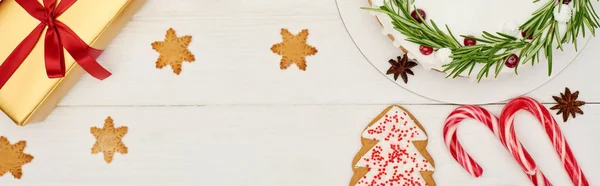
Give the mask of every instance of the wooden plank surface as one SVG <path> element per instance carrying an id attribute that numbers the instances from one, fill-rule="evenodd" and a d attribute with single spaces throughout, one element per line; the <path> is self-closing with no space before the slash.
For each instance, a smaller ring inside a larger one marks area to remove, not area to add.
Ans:
<path id="1" fill-rule="evenodd" d="M 60 105 L 204 105 L 223 104 L 227 105 L 286 104 L 371 104 L 376 103 L 433 104 L 437 102 L 415 95 L 390 82 L 369 64 L 359 52 L 346 31 L 334 3 L 286 3 L 262 0 L 244 7 L 238 3 L 221 3 L 234 6 L 228 6 L 218 3 L 214 6 L 205 5 L 199 1 L 179 1 L 167 4 L 165 8 L 158 8 L 158 1 L 150 1 L 109 47 L 106 52 L 99 60 L 116 74 L 102 83 L 86 75 Z M 600 46 L 600 40 L 593 39 L 574 62 L 561 75 L 528 95 L 547 103 L 553 102 L 551 95 L 555 95 L 567 86 L 582 91 L 581 98 L 589 102 L 600 102 L 600 89 L 589 85 L 589 79 L 599 78 L 595 72 L 600 66 L 594 59 L 600 58 L 600 53 L 595 52 Z M 176 76 L 168 69 L 158 70 L 153 66 L 158 54 L 151 49 L 150 43 L 164 38 L 165 31 L 172 26 L 181 35 L 185 34 L 194 36 L 190 49 L 196 56 L 196 62 L 184 64 L 182 75 Z M 279 33 L 281 28 L 288 28 L 293 32 L 298 32 L 303 29 L 309 29 L 310 33 L 308 43 L 316 47 L 319 51 L 318 55 L 308 57 L 308 71 L 302 73 L 293 65 L 289 70 L 281 71 L 278 65 L 280 57 L 272 53 L 269 49 L 272 45 L 281 41 Z M 306 8 L 311 4 L 315 4 L 320 13 L 289 13 L 313 8 Z M 198 11 L 191 11 L 189 7 L 197 7 Z M 216 7 L 228 7 L 216 12 Z M 224 12 L 236 12 L 229 17 Z M 287 7 L 288 11 L 278 11 Z"/>
<path id="2" fill-rule="evenodd" d="M 35 156 L 34 161 L 24 167 L 24 178 L 16 181 L 9 175 L 0 178 L 0 185 L 30 186 L 47 185 L 73 186 L 188 185 L 264 186 L 347 185 L 352 174 L 351 160 L 360 147 L 360 132 L 367 123 L 389 104 L 401 104 L 414 113 L 430 134 L 429 150 L 437 164 L 435 178 L 440 186 L 464 185 L 485 186 L 530 185 L 526 177 L 497 140 L 480 124 L 468 121 L 460 129 L 461 140 L 476 159 L 482 163 L 485 173 L 480 179 L 471 178 L 452 158 L 443 143 L 441 132 L 444 119 L 456 106 L 435 102 L 411 93 L 389 81 L 364 59 L 346 31 L 333 0 L 305 0 L 287 1 L 265 0 L 227 0 L 223 1 L 183 0 L 166 1 L 148 0 L 147 4 L 112 43 L 100 59 L 115 75 L 102 82 L 85 75 L 46 122 L 17 128 L 4 115 L 0 116 L 0 136 L 6 136 L 12 141 L 28 140 L 27 152 Z M 600 40 L 593 39 L 572 65 L 556 78 L 528 95 L 546 103 L 553 103 L 552 97 L 567 87 L 581 91 L 580 98 L 589 103 L 583 108 L 586 114 L 566 123 L 560 124 L 592 186 L 600 183 L 600 161 L 600 152 L 593 147 L 600 138 L 596 133 L 600 128 L 600 89 L 596 85 Z M 531 123 L 516 126 L 520 138 L 555 185 L 571 185 L 540 125 L 527 114 L 516 119 L 521 123 Z M 152 50 L 150 43 L 163 39 L 166 30 L 171 27 L 180 35 L 193 35 L 190 49 L 196 56 L 196 63 L 185 63 L 181 76 L 175 76 L 169 68 L 158 70 L 153 66 L 158 54 Z M 308 58 L 308 71 L 302 72 L 294 66 L 284 72 L 279 69 L 279 57 L 269 50 L 272 45 L 281 41 L 280 28 L 288 28 L 293 32 L 310 29 L 309 44 L 318 48 L 319 54 Z M 127 155 L 116 155 L 114 162 L 107 166 L 100 156 L 89 153 L 95 139 L 89 132 L 91 126 L 101 126 L 108 115 L 113 116 L 117 126 L 127 125 L 131 130 L 124 140 L 131 152 Z M 498 115 L 502 105 L 487 106 Z"/>
<path id="3" fill-rule="evenodd" d="M 360 131 L 388 105 L 314 105 L 290 106 L 225 106 L 141 107 L 61 107 L 43 124 L 29 126 L 24 128 L 11 125 L 0 125 L 0 135 L 6 136 L 12 141 L 27 140 L 28 145 L 25 151 L 35 156 L 34 161 L 24 167 L 25 174 L 22 180 L 16 180 L 9 176 L 0 177 L 2 185 L 59 185 L 63 186 L 98 185 L 124 186 L 129 185 L 239 185 L 255 186 L 274 185 L 298 186 L 309 185 L 347 185 L 352 174 L 351 167 L 352 158 L 360 148 Z M 470 177 L 452 158 L 445 146 L 441 135 L 443 122 L 455 106 L 425 105 L 410 105 L 405 107 L 414 114 L 428 132 L 430 139 L 428 149 L 436 163 L 435 178 L 439 185 L 489 186 L 512 185 L 528 185 L 529 181 L 501 144 L 486 127 L 473 121 L 466 121 L 459 129 L 459 138 L 465 147 L 484 168 L 484 175 L 478 179 Z M 597 158 L 600 154 L 593 145 L 600 137 L 595 134 L 600 128 L 596 122 L 600 113 L 600 105 L 584 106 L 587 114 L 567 123 L 559 123 L 579 162 L 593 185 L 600 183 L 600 164 Z M 520 139 L 552 182 L 556 185 L 570 185 L 569 180 L 542 127 L 529 114 L 520 114 L 517 118 L 516 130 Z M 122 141 L 129 147 L 129 155 L 117 155 L 110 165 L 105 164 L 101 155 L 91 155 L 90 150 L 95 141 L 90 132 L 90 126 L 102 127 L 105 118 L 110 115 L 114 120 L 116 126 L 129 126 L 129 132 Z M 488 106 L 491 111 L 498 114 L 502 106 Z"/>

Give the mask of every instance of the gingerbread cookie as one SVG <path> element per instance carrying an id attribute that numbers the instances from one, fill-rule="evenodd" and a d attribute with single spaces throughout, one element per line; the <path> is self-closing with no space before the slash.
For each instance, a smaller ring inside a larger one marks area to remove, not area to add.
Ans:
<path id="1" fill-rule="evenodd" d="M 195 61 L 195 57 L 188 49 L 189 45 L 192 40 L 192 36 L 186 35 L 181 37 L 177 37 L 175 30 L 171 27 L 167 32 L 163 41 L 156 41 L 151 44 L 152 48 L 160 54 L 158 59 L 156 62 L 156 68 L 161 69 L 170 64 L 174 74 L 179 75 L 182 70 L 183 61 L 190 62 L 190 63 Z"/>
<path id="2" fill-rule="evenodd" d="M 23 176 L 23 172 L 22 167 L 26 164 L 30 163 L 35 158 L 29 154 L 23 153 L 27 145 L 26 141 L 20 141 L 12 145 L 5 136 L 0 136 L 0 177 L 4 175 L 9 172 L 13 175 L 14 178 L 19 179 Z"/>
<path id="3" fill-rule="evenodd" d="M 435 170 L 433 160 L 426 149 L 428 137 L 424 129 L 414 116 L 405 109 L 396 105 L 387 108 L 366 127 L 362 133 L 361 137 L 362 147 L 353 160 L 353 170 L 354 174 L 350 182 L 350 186 L 366 186 L 387 185 L 391 186 L 420 185 L 436 186 L 432 176 Z"/>
<path id="4" fill-rule="evenodd" d="M 92 154 L 97 154 L 101 152 L 103 153 L 106 163 L 112 163 L 113 159 L 115 153 L 126 154 L 128 153 L 128 148 L 123 144 L 122 139 L 128 132 L 128 127 L 124 126 L 119 127 L 115 129 L 114 120 L 110 116 L 105 120 L 104 128 L 92 127 L 90 131 L 96 139 L 96 142 L 92 148 Z"/>
<path id="5" fill-rule="evenodd" d="M 316 48 L 308 44 L 307 43 L 309 32 L 307 29 L 303 29 L 298 35 L 291 34 L 289 30 L 285 29 L 281 29 L 281 34 L 283 42 L 275 44 L 271 47 L 271 51 L 276 54 L 282 56 L 280 64 L 280 69 L 284 70 L 291 66 L 292 64 L 296 64 L 300 70 L 305 71 L 307 66 L 305 57 L 315 55 L 318 51 Z"/>

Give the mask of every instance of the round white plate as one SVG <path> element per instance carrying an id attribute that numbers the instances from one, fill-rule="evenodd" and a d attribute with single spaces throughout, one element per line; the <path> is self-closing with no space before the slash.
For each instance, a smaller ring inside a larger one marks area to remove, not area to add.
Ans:
<path id="1" fill-rule="evenodd" d="M 389 60 L 403 54 L 399 48 L 393 46 L 391 40 L 381 32 L 382 29 L 372 13 L 359 8 L 369 6 L 368 0 L 336 0 L 339 12 L 346 28 L 352 39 L 365 58 L 381 73 L 400 86 L 414 93 L 430 99 L 446 103 L 461 104 L 483 104 L 501 102 L 526 94 L 545 84 L 561 72 L 574 60 L 592 36 L 588 31 L 585 38 L 578 38 L 578 48 L 577 52 L 571 44 L 565 45 L 563 51 L 554 51 L 552 76 L 548 76 L 548 68 L 547 61 L 543 58 L 536 66 L 524 65 L 519 66 L 519 75 L 512 73 L 502 74 L 494 79 L 491 71 L 489 79 L 485 79 L 478 83 L 474 78 L 445 78 L 446 74 L 434 71 L 428 71 L 419 66 L 413 68 L 414 76 L 409 75 L 407 85 L 400 78 L 395 82 L 393 76 L 384 74 L 390 67 Z M 598 3 L 594 2 L 596 9 L 600 9 Z"/>

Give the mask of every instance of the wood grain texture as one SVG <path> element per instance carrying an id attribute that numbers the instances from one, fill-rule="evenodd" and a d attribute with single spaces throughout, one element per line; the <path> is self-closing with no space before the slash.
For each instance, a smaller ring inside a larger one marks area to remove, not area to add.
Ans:
<path id="1" fill-rule="evenodd" d="M 37 158 L 25 167 L 22 181 L 0 176 L 0 185 L 23 186 L 54 185 L 67 186 L 198 185 L 259 186 L 277 185 L 294 186 L 317 185 L 346 185 L 353 174 L 350 168 L 353 156 L 360 148 L 359 134 L 373 117 L 390 104 L 400 104 L 416 116 L 430 134 L 428 149 L 435 160 L 437 169 L 434 176 L 438 185 L 491 186 L 528 185 L 529 181 L 522 173 L 505 149 L 486 128 L 475 122 L 463 124 L 459 130 L 460 140 L 485 169 L 484 177 L 473 179 L 453 160 L 443 143 L 442 134 L 443 120 L 455 106 L 434 102 L 413 94 L 390 82 L 365 60 L 353 43 L 338 14 L 334 0 L 298 0 L 294 1 L 266 0 L 243 1 L 175 0 L 170 1 L 148 0 L 146 5 L 111 44 L 99 60 L 115 74 L 102 82 L 85 75 L 46 122 L 23 127 L 14 126 L 5 116 L 0 115 L 0 135 L 8 137 L 11 141 L 28 140 L 26 151 Z M 598 78 L 600 39 L 593 39 L 569 68 L 555 79 L 528 95 L 547 103 L 553 102 L 551 96 L 563 91 L 565 86 L 581 91 L 580 98 L 590 104 L 583 107 L 586 114 L 561 125 L 563 131 L 592 185 L 600 184 L 599 178 L 592 175 L 600 175 L 600 152 L 593 146 L 600 138 L 596 133 L 600 128 L 600 104 L 600 88 L 594 84 Z M 544 133 L 533 117 L 525 116 L 517 118 L 519 137 L 555 185 L 569 185 L 569 180 Z M 176 77 L 169 69 L 157 70 L 154 63 L 158 56 L 150 46 L 151 42 L 164 38 L 165 31 L 171 26 L 182 35 L 193 35 L 194 39 L 189 48 L 197 57 L 196 63 L 184 64 L 182 74 Z M 279 34 L 281 27 L 296 33 L 303 29 L 310 29 L 308 43 L 320 49 L 318 55 L 307 57 L 308 71 L 302 72 L 294 66 L 284 71 L 279 69 L 279 57 L 268 49 L 282 40 Z M 91 126 L 100 127 L 109 114 L 115 120 L 116 126 L 127 125 L 130 131 L 123 141 L 131 150 L 127 155 L 116 154 L 112 164 L 106 165 L 101 155 L 91 155 L 94 138 L 89 132 Z M 494 113 L 500 113 L 501 106 L 488 106 Z"/>
<path id="2" fill-rule="evenodd" d="M 295 186 L 316 185 L 347 185 L 352 175 L 351 166 L 354 155 L 361 149 L 360 134 L 364 127 L 388 105 L 350 105 L 336 106 L 314 105 L 290 106 L 212 106 L 190 107 L 60 107 L 45 123 L 23 127 L 12 126 L 6 118 L 0 119 L 0 135 L 8 137 L 10 141 L 27 140 L 25 152 L 37 157 L 33 162 L 24 166 L 23 180 L 16 180 L 10 177 L 0 177 L 0 184 L 15 186 L 59 185 L 64 186 L 95 185 L 127 186 L 132 185 L 158 186 L 163 185 L 209 185 L 254 186 L 277 185 Z M 428 150 L 436 163 L 435 179 L 439 186 L 474 186 L 529 185 L 529 181 L 502 145 L 486 127 L 474 121 L 465 121 L 458 131 L 459 138 L 469 153 L 482 164 L 485 172 L 480 179 L 473 178 L 455 162 L 443 143 L 442 128 L 444 118 L 456 107 L 441 105 L 406 105 L 406 109 L 412 112 L 429 134 Z M 600 166 L 600 152 L 593 145 L 600 137 L 596 133 L 600 128 L 596 122 L 600 113 L 600 105 L 585 105 L 587 114 L 560 126 L 582 168 L 589 177 L 591 185 L 599 184 Z M 523 113 L 517 115 L 516 130 L 521 141 L 538 163 L 541 168 L 555 185 L 570 185 L 570 181 L 544 131 L 533 116 Z M 95 141 L 89 130 L 93 126 L 101 127 L 108 115 L 112 116 L 116 127 L 127 125 L 130 132 L 122 139 L 130 152 L 126 155 L 116 154 L 112 163 L 108 166 L 101 155 L 91 155 L 91 149 Z M 491 112 L 499 114 L 502 106 L 487 106 Z"/>
<path id="3" fill-rule="evenodd" d="M 101 57 L 100 61 L 115 74 L 102 83 L 86 75 L 60 105 L 214 105 L 299 104 L 372 104 L 376 103 L 429 104 L 437 103 L 413 94 L 390 82 L 365 60 L 351 40 L 337 12 L 334 1 L 313 3 L 306 1 L 287 3 L 283 1 L 262 0 L 251 3 L 241 3 L 242 1 L 221 1 L 217 3 L 209 1 L 181 0 L 164 3 L 160 1 L 150 0 Z M 589 80 L 599 77 L 594 69 L 600 68 L 600 63 L 594 63 L 600 54 L 594 51 L 600 47 L 600 40 L 594 38 L 572 65 L 556 78 L 528 95 L 547 103 L 553 101 L 551 95 L 559 93 L 566 86 L 582 91 L 582 100 L 590 102 L 600 102 L 600 90 L 594 86 L 586 86 Z M 174 76 L 166 70 L 156 70 L 153 63 L 159 55 L 151 49 L 150 43 L 162 39 L 165 31 L 172 26 L 180 34 L 187 34 L 195 36 L 190 48 L 197 58 L 194 64 L 184 64 L 182 75 Z M 309 29 L 311 34 L 307 43 L 319 48 L 319 55 L 307 57 L 309 68 L 307 72 L 302 72 L 293 67 L 285 71 L 278 69 L 279 57 L 268 49 L 280 40 L 280 28 L 289 28 L 291 32 L 298 32 L 303 29 Z"/>

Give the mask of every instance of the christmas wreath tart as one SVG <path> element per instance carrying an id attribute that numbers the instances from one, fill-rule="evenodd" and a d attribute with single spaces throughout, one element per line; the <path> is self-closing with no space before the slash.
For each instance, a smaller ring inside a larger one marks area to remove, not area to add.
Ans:
<path id="1" fill-rule="evenodd" d="M 548 76 L 553 74 L 552 63 L 566 63 L 570 61 L 554 61 L 553 56 L 560 55 L 563 50 L 568 47 L 578 49 L 578 38 L 592 37 L 599 26 L 599 17 L 594 8 L 595 0 L 539 0 L 521 1 L 517 4 L 506 1 L 477 1 L 473 0 L 451 1 L 427 0 L 368 0 L 370 7 L 362 7 L 374 14 L 382 27 L 382 33 L 392 39 L 394 46 L 399 47 L 408 54 L 427 70 L 435 70 L 445 73 L 447 78 L 466 77 L 479 80 L 496 77 L 501 74 L 508 73 L 518 74 L 520 67 L 531 66 L 541 63 L 547 63 Z"/>

